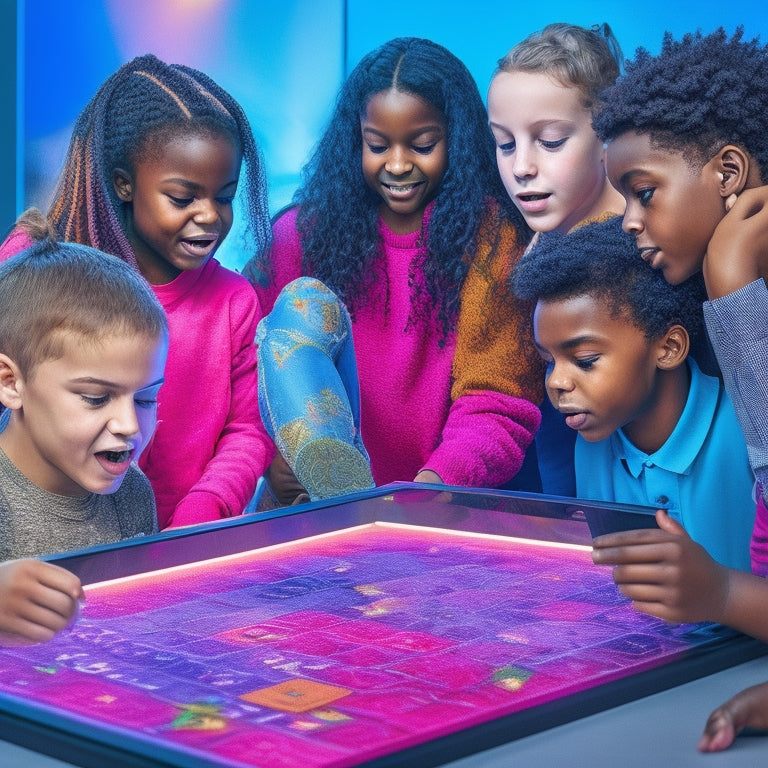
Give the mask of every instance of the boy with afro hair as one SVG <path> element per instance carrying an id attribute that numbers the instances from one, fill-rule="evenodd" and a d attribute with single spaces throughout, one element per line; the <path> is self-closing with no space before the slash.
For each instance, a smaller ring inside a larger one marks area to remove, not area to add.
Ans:
<path id="1" fill-rule="evenodd" d="M 576 494 L 579 498 L 664 508 L 718 563 L 749 571 L 749 543 L 754 521 L 753 478 L 738 420 L 719 379 L 703 374 L 689 354 L 691 341 L 701 329 L 703 286 L 699 275 L 673 286 L 640 259 L 633 239 L 622 231 L 619 216 L 605 221 L 585 225 L 566 235 L 551 234 L 521 259 L 513 275 L 515 293 L 522 299 L 535 301 L 534 330 L 535 342 L 547 366 L 546 391 L 554 407 L 565 416 L 566 424 L 578 433 L 575 445 Z"/>
<path id="2" fill-rule="evenodd" d="M 768 178 L 768 50 L 756 40 L 745 40 L 741 27 L 729 38 L 722 28 L 709 35 L 687 34 L 677 42 L 667 33 L 658 57 L 639 49 L 634 62 L 627 63 L 626 74 L 604 93 L 604 103 L 594 122 L 595 131 L 607 142 L 608 177 L 628 202 L 622 226 L 635 237 L 643 259 L 675 285 L 702 270 L 708 298 L 703 307 L 707 330 L 740 422 L 757 482 L 757 515 L 752 540 L 752 567 L 756 574 L 768 575 L 768 382 L 768 187 L 763 185 Z M 608 535 L 595 540 L 594 562 L 614 565 L 614 577 L 622 592 L 634 600 L 639 609 L 672 621 L 712 620 L 768 640 L 768 581 L 718 565 L 682 531 L 668 524 L 661 514 L 661 530 Z M 725 749 L 743 727 L 768 728 L 768 683 L 743 692 L 712 713 L 698 748 L 704 751 Z"/>

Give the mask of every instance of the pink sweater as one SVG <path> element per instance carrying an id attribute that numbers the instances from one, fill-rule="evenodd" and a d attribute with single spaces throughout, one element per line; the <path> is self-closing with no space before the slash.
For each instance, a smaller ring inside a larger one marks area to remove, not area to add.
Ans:
<path id="1" fill-rule="evenodd" d="M 538 426 L 539 412 L 534 404 L 496 392 L 475 390 L 451 400 L 452 368 L 456 339 L 452 333 L 441 349 L 438 329 L 419 324 L 405 332 L 413 295 L 408 283 L 409 266 L 420 253 L 417 243 L 421 232 L 398 236 L 379 220 L 383 265 L 379 273 L 387 278 L 388 312 L 376 304 L 358 309 L 352 326 L 361 392 L 361 433 L 371 459 L 373 477 L 377 485 L 399 480 L 411 481 L 422 468 L 435 471 L 447 484 L 490 487 L 502 482 L 497 467 L 513 449 L 509 444 L 515 440 L 507 426 L 511 420 L 519 425 L 526 448 Z M 270 311 L 281 288 L 302 274 L 302 251 L 296 228 L 297 209 L 291 209 L 278 219 L 273 228 L 272 283 L 268 288 L 255 287 L 264 312 Z"/>
<path id="2" fill-rule="evenodd" d="M 264 429 L 258 413 L 254 332 L 261 315 L 255 293 L 246 279 L 211 259 L 200 269 L 181 273 L 171 284 L 151 286 L 166 313 L 170 336 L 164 383 L 159 394 L 157 430 L 138 463 L 148 477 L 156 497 L 159 528 L 205 522 L 241 513 L 254 494 L 256 483 L 271 460 L 274 448 Z M 0 262 L 32 244 L 31 238 L 17 230 L 0 247 Z"/>

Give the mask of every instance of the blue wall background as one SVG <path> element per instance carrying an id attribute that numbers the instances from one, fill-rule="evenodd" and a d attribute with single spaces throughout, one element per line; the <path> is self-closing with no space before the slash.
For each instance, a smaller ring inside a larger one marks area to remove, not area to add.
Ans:
<path id="1" fill-rule="evenodd" d="M 247 111 L 266 158 L 272 211 L 286 205 L 298 183 L 300 168 L 323 130 L 342 79 L 365 53 L 394 36 L 426 36 L 447 47 L 466 63 L 484 95 L 498 59 L 519 40 L 550 22 L 561 21 L 584 25 L 609 22 L 628 59 L 640 45 L 657 52 L 665 29 L 677 35 L 697 29 L 708 32 L 722 25 L 730 32 L 742 24 L 748 36 L 768 41 L 768 15 L 758 2 L 734 0 L 726 5 L 712 0 L 657 0 L 620 4 L 612 0 L 575 3 L 571 0 L 549 0 L 546 4 L 513 6 L 494 0 L 387 0 L 382 4 L 363 0 L 87 0 L 0 0 L 0 22 L 9 43 L 3 50 L 10 66 L 2 67 L 4 92 L 16 98 L 16 114 L 10 108 L 0 122 L 5 187 L 0 187 L 0 230 L 8 229 L 19 212 L 31 204 L 45 209 L 64 157 L 73 121 L 98 87 L 121 63 L 149 51 L 170 62 L 186 64 L 205 71 L 234 95 Z M 220 255 L 227 265 L 239 269 L 249 255 L 221 250 Z M 16 30 L 15 74 L 12 70 L 13 30 Z"/>

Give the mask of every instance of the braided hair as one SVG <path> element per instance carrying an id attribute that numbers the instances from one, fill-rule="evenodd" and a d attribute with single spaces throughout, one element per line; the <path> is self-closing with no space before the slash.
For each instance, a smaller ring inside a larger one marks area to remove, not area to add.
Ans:
<path id="1" fill-rule="evenodd" d="M 733 144 L 744 149 L 756 160 L 763 181 L 768 178 L 768 49 L 757 40 L 743 40 L 743 28 L 739 27 L 730 39 L 722 27 L 705 37 L 699 32 L 686 34 L 680 41 L 675 41 L 669 32 L 665 33 L 660 54 L 654 57 L 644 48 L 638 48 L 634 61 L 626 64 L 626 74 L 602 94 L 603 104 L 593 122 L 594 129 L 603 140 L 609 141 L 628 131 L 647 132 L 656 147 L 680 151 L 692 162 L 707 163 L 724 145 Z"/>
<path id="2" fill-rule="evenodd" d="M 453 326 L 458 311 L 460 290 L 475 251 L 481 221 L 490 199 L 495 200 L 523 234 L 529 231 L 502 187 L 495 160 L 495 145 L 487 123 L 487 116 L 478 88 L 466 66 L 448 50 L 430 40 L 415 38 L 395 38 L 363 57 L 342 86 L 330 122 L 302 173 L 302 183 L 293 200 L 300 206 L 297 223 L 304 257 L 304 270 L 334 288 L 354 316 L 356 308 L 381 299 L 381 287 L 388 281 L 380 279 L 378 216 L 381 199 L 368 187 L 361 168 L 362 140 L 360 121 L 372 96 L 393 89 L 421 98 L 446 118 L 447 165 L 423 239 L 426 253 L 422 263 L 411 266 L 411 290 L 425 292 L 427 301 L 412 302 L 412 319 L 423 320 L 436 316 L 445 336 Z M 250 265 L 254 274 L 268 275 L 268 265 Z"/>
<path id="3" fill-rule="evenodd" d="M 124 65 L 105 81 L 77 119 L 64 164 L 47 217 L 58 238 L 91 246 L 112 254 L 137 267 L 136 257 L 124 231 L 121 209 L 123 205 L 113 189 L 112 175 L 115 168 L 122 167 L 132 171 L 146 154 L 172 137 L 197 133 L 223 135 L 232 141 L 242 154 L 244 175 L 239 187 L 246 222 L 244 234 L 249 234 L 258 253 L 267 251 L 271 241 L 264 166 L 245 113 L 234 98 L 205 74 L 183 65 L 168 65 L 149 53 L 136 58 Z"/>

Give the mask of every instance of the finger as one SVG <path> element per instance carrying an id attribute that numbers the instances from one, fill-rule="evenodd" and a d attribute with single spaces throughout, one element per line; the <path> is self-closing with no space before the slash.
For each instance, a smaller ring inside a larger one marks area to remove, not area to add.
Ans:
<path id="1" fill-rule="evenodd" d="M 703 733 L 698 743 L 697 748 L 702 752 L 712 752 L 721 751 L 729 747 L 735 739 L 736 731 L 732 720 L 729 713 L 722 706 L 712 713 L 708 719 Z"/>
<path id="2" fill-rule="evenodd" d="M 688 536 L 685 530 L 679 522 L 671 518 L 666 510 L 659 509 L 656 513 L 656 521 L 662 531 L 676 535 Z"/>
<path id="3" fill-rule="evenodd" d="M 79 600 L 83 595 L 81 581 L 76 575 L 61 567 L 44 561 L 35 561 L 35 577 L 40 584 L 51 590 L 57 591 L 66 595 L 73 600 Z"/>
<path id="4" fill-rule="evenodd" d="M 659 539 L 659 531 L 651 528 L 640 529 L 604 534 L 593 539 L 592 545 L 594 549 L 611 548 L 615 547 L 618 548 L 651 543 Z"/>
<path id="5" fill-rule="evenodd" d="M 747 727 L 762 730 L 768 729 L 768 683 L 764 683 L 742 691 L 719 707 L 710 715 L 698 746 L 701 751 L 719 751 L 728 747 L 742 730 Z"/>
<path id="6" fill-rule="evenodd" d="M 592 550 L 592 558 L 594 563 L 600 565 L 657 564 L 668 560 L 668 534 L 664 534 L 666 538 L 655 537 L 652 541 L 625 546 L 597 548 Z"/>
<path id="7" fill-rule="evenodd" d="M 3 622 L 3 630 L 0 634 L 0 645 L 12 646 L 29 645 L 46 642 L 52 639 L 56 633 L 67 627 L 67 623 L 59 614 L 48 614 L 39 621 L 33 618 L 19 616 L 7 617 Z"/>
<path id="8" fill-rule="evenodd" d="M 50 594 L 50 600 L 29 601 L 19 608 L 16 614 L 19 619 L 37 625 L 50 627 L 57 631 L 68 625 L 77 612 L 79 606 L 78 602 L 61 593 L 56 592 Z"/>

